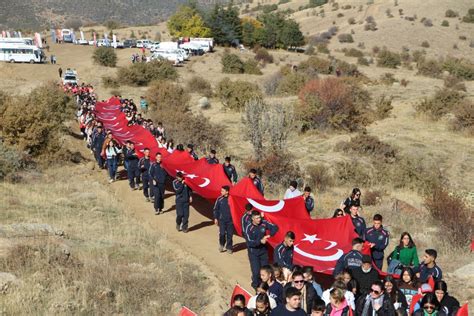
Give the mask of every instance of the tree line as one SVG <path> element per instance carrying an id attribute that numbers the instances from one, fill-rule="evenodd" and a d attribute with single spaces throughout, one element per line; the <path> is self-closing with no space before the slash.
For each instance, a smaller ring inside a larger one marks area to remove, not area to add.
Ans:
<path id="1" fill-rule="evenodd" d="M 177 37 L 213 37 L 216 44 L 227 46 L 235 46 L 241 44 L 250 47 L 257 45 L 268 48 L 286 48 L 299 46 L 304 44 L 304 37 L 297 22 L 287 18 L 282 12 L 269 12 L 261 14 L 255 18 L 251 17 L 244 17 L 240 18 L 238 7 L 233 6 L 232 2 L 225 6 L 217 4 L 210 10 L 205 12 L 201 10 L 193 3 L 181 6 L 178 10 L 168 21 L 167 25 L 171 35 Z"/>

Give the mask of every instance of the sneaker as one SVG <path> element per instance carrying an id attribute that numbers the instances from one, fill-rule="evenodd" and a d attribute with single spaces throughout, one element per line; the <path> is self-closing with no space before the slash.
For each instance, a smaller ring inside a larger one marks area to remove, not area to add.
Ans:
<path id="1" fill-rule="evenodd" d="M 137 190 L 139 189 L 139 186 L 137 185 L 135 185 L 134 189 Z"/>
<path id="2" fill-rule="evenodd" d="M 155 210 L 155 215 L 160 215 L 160 214 L 159 210 Z"/>
<path id="3" fill-rule="evenodd" d="M 163 213 L 163 209 L 159 209 L 159 214 L 162 214 Z"/>
<path id="4" fill-rule="evenodd" d="M 176 229 L 177 231 L 181 231 L 181 229 L 180 225 L 176 225 Z"/>
<path id="5" fill-rule="evenodd" d="M 145 198 L 146 202 L 150 202 L 150 198 L 148 197 Z"/>
<path id="6" fill-rule="evenodd" d="M 232 254 L 233 252 L 233 250 L 232 249 L 228 249 L 225 251 L 229 254 Z"/>
<path id="7" fill-rule="evenodd" d="M 221 244 L 219 247 L 219 252 L 224 252 L 224 248 Z"/>
<path id="8" fill-rule="evenodd" d="M 115 181 L 113 179 L 109 179 L 109 183 L 111 183 Z"/>
<path id="9" fill-rule="evenodd" d="M 188 233 L 188 228 L 186 228 L 181 231 L 184 233 Z"/>

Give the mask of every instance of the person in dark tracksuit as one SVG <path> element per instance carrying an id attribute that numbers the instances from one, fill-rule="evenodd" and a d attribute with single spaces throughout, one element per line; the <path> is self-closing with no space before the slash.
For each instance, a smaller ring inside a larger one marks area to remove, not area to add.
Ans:
<path id="1" fill-rule="evenodd" d="M 278 264 L 279 267 L 285 268 L 291 271 L 293 268 L 293 246 L 295 238 L 295 233 L 289 230 L 285 235 L 284 241 L 275 247 L 274 252 L 273 258 L 274 262 Z"/>
<path id="2" fill-rule="evenodd" d="M 165 183 L 166 181 L 167 173 L 162 166 L 162 154 L 158 152 L 156 155 L 156 160 L 151 166 L 149 172 L 150 177 L 153 183 L 154 203 L 155 215 L 159 215 L 163 212 L 164 204 Z"/>
<path id="3" fill-rule="evenodd" d="M 309 215 L 314 208 L 314 206 L 315 206 L 313 197 L 311 195 L 311 188 L 308 186 L 304 188 L 304 190 L 303 197 L 305 201 L 305 207 L 308 213 Z"/>
<path id="4" fill-rule="evenodd" d="M 130 141 L 129 149 L 126 154 L 125 156 L 125 160 L 128 161 L 128 165 L 127 174 L 129 182 L 129 184 L 132 189 L 133 190 L 137 190 L 139 187 L 140 180 L 139 159 L 135 151 L 134 143 Z"/>
<path id="5" fill-rule="evenodd" d="M 373 227 L 366 229 L 365 236 L 365 240 L 370 243 L 371 249 L 371 255 L 374 262 L 376 266 L 381 270 L 383 266 L 384 252 L 385 248 L 389 245 L 389 233 L 383 227 L 382 223 L 383 219 L 381 214 L 375 214 L 373 218 Z"/>
<path id="6" fill-rule="evenodd" d="M 209 164 L 219 164 L 219 160 L 220 159 L 216 158 L 216 150 L 212 149 L 210 152 L 209 158 L 208 156 L 206 159 Z"/>
<path id="7" fill-rule="evenodd" d="M 176 222 L 176 229 L 185 233 L 189 232 L 188 231 L 189 209 L 190 203 L 192 203 L 192 191 L 186 183 L 182 173 L 177 171 L 176 178 L 173 182 L 173 188 L 176 194 L 176 215 L 177 213 Z"/>
<path id="8" fill-rule="evenodd" d="M 213 211 L 214 219 L 215 224 L 219 226 L 219 251 L 224 253 L 224 246 L 228 254 L 233 254 L 233 243 L 232 236 L 233 238 L 234 229 L 230 207 L 228 200 L 230 187 L 228 186 L 223 186 L 221 190 L 221 196 L 216 200 Z"/>
<path id="9" fill-rule="evenodd" d="M 190 155 L 194 160 L 198 160 L 199 159 L 197 155 L 194 150 L 194 145 L 192 144 L 188 144 L 187 146 L 187 150 Z"/>
<path id="10" fill-rule="evenodd" d="M 139 168 L 141 172 L 142 181 L 143 185 L 143 193 L 145 197 L 146 201 L 150 202 L 150 197 L 152 197 L 153 193 L 151 189 L 150 190 L 150 186 L 151 178 L 150 180 L 149 170 L 151 166 L 150 152 L 149 148 L 145 148 L 143 152 L 144 153 L 144 157 L 142 157 L 139 161 Z"/>
<path id="11" fill-rule="evenodd" d="M 361 252 L 364 242 L 362 239 L 357 237 L 352 240 L 352 250 L 344 254 L 339 258 L 333 271 L 333 276 L 335 277 L 342 272 L 347 269 L 351 270 L 358 268 L 362 266 L 362 260 L 363 256 Z"/>
<path id="12" fill-rule="evenodd" d="M 103 131 L 103 127 L 99 125 L 97 128 L 96 132 L 92 139 L 91 146 L 92 149 L 94 153 L 95 158 L 100 168 L 103 169 L 105 161 L 103 157 L 102 156 L 102 149 L 106 136 L 105 132 Z"/>
<path id="13" fill-rule="evenodd" d="M 358 234 L 360 238 L 365 240 L 366 224 L 364 218 L 360 217 L 358 213 L 359 207 L 354 205 L 350 207 L 350 214 L 355 231 Z"/>
<path id="14" fill-rule="evenodd" d="M 245 234 L 245 230 L 251 222 L 252 221 L 251 216 L 252 218 L 252 211 L 253 207 L 252 204 L 248 203 L 247 203 L 245 207 L 246 211 L 243 215 L 241 219 L 241 225 L 242 235 L 244 238 Z"/>
<path id="15" fill-rule="evenodd" d="M 253 182 L 256 187 L 261 194 L 264 195 L 264 188 L 263 184 L 261 180 L 257 175 L 257 173 L 256 169 L 251 169 L 249 172 L 249 177 Z"/>
<path id="16" fill-rule="evenodd" d="M 245 230 L 245 238 L 247 246 L 252 275 L 252 286 L 255 290 L 260 282 L 260 271 L 261 267 L 269 264 L 267 242 L 270 237 L 275 235 L 279 227 L 263 219 L 259 211 L 254 210 L 252 213 L 252 220 Z M 266 233 L 268 229 L 269 234 Z"/>
<path id="17" fill-rule="evenodd" d="M 223 168 L 226 175 L 232 183 L 236 183 L 238 178 L 237 171 L 236 173 L 236 169 L 231 163 L 231 158 L 229 157 L 225 157 L 225 161 L 223 165 Z"/>

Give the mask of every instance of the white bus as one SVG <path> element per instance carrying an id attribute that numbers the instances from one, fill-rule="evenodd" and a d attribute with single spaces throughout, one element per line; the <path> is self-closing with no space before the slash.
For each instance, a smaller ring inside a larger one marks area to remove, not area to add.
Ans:
<path id="1" fill-rule="evenodd" d="M 33 45 L 34 45 L 34 42 L 32 38 L 18 38 L 20 37 L 12 38 L 6 38 L 0 37 L 0 44 L 10 43 L 10 44 L 14 43 L 18 44 Z"/>
<path id="2" fill-rule="evenodd" d="M 14 43 L 0 43 L 0 61 L 10 62 L 13 63 L 18 62 L 37 63 L 41 63 L 45 61 L 46 57 L 41 49 L 35 47 L 37 46 Z"/>

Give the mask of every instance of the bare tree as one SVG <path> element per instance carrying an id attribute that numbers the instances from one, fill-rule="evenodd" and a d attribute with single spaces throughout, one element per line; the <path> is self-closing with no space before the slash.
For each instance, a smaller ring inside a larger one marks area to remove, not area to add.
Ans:
<path id="1" fill-rule="evenodd" d="M 289 135 L 293 128 L 294 122 L 294 111 L 292 105 L 285 105 L 280 103 L 276 103 L 267 107 L 268 109 L 265 113 L 266 130 L 268 135 L 269 140 L 273 150 L 278 150 L 280 151 L 285 149 Z"/>
<path id="2" fill-rule="evenodd" d="M 263 157 L 263 153 L 265 133 L 266 128 L 265 117 L 264 118 L 267 106 L 261 99 L 251 99 L 246 103 L 245 108 L 243 115 L 243 120 L 246 126 L 245 131 L 245 138 L 250 141 L 253 147 L 256 161 L 260 161 Z"/>

